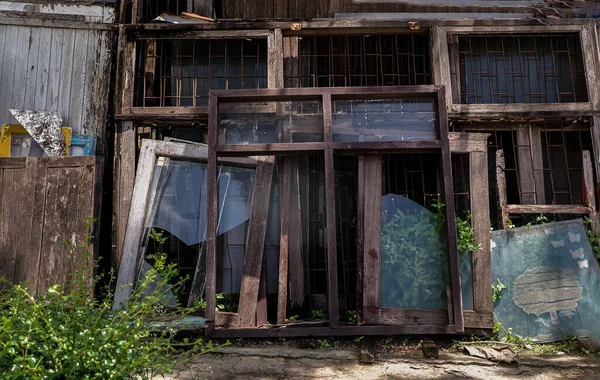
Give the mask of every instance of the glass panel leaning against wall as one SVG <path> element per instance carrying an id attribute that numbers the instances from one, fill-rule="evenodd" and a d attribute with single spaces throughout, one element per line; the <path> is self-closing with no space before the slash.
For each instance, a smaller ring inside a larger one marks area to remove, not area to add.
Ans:
<path id="1" fill-rule="evenodd" d="M 448 251 L 444 223 L 446 215 L 444 204 L 440 197 L 439 164 L 440 156 L 433 154 L 392 154 L 384 156 L 383 174 L 384 184 L 381 206 L 381 282 L 380 303 L 382 308 L 448 309 L 447 290 L 449 283 Z M 473 301 L 471 252 L 459 248 L 459 257 L 463 303 L 463 309 L 467 310 L 472 309 Z"/>
<path id="2" fill-rule="evenodd" d="M 171 282 L 183 281 L 174 293 L 167 294 L 168 305 L 186 305 L 195 271 L 198 264 L 203 267 L 205 258 L 207 199 L 207 163 L 189 162 L 159 157 L 155 168 L 146 212 L 144 233 L 142 243 L 143 258 L 140 277 L 151 267 L 164 268 L 164 264 L 177 264 L 168 276 L 174 277 Z M 218 231 L 218 240 L 228 240 L 244 240 L 245 229 L 248 219 L 254 179 L 254 169 L 221 165 L 218 171 L 219 214 Z M 229 264 L 241 260 L 230 260 L 222 264 L 228 274 L 222 276 L 222 293 L 238 293 L 242 267 Z M 233 255 L 241 255 L 243 263 L 243 243 L 240 250 L 234 250 Z M 204 289 L 203 278 L 199 286 Z"/>

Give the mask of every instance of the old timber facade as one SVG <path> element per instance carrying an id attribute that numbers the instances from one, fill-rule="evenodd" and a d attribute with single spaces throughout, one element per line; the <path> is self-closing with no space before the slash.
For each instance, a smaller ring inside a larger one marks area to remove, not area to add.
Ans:
<path id="1" fill-rule="evenodd" d="M 153 254 L 166 254 L 190 279 L 177 301 L 189 305 L 206 298 L 207 334 L 217 337 L 306 336 L 453 333 L 492 328 L 490 229 L 525 223 L 540 212 L 557 220 L 596 213 L 595 178 L 600 171 L 600 112 L 598 36 L 596 20 L 583 17 L 595 8 L 581 10 L 522 6 L 486 7 L 490 2 L 462 2 L 446 13 L 449 7 L 369 1 L 172 1 L 135 0 L 121 4 L 115 98 L 115 136 L 113 265 L 120 267 L 120 285 L 134 281 Z M 465 253 L 455 235 L 457 217 L 472 223 L 476 249 Z M 214 21 L 176 14 L 191 12 Z"/>

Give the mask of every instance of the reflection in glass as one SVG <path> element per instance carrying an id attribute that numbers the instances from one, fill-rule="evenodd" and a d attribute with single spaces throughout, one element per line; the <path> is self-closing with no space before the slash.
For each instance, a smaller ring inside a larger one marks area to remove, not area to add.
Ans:
<path id="1" fill-rule="evenodd" d="M 322 109 L 320 101 L 282 101 L 276 102 L 225 103 L 219 105 L 219 131 L 218 140 L 220 144 L 253 144 L 276 143 L 305 142 L 323 142 L 323 122 Z"/>
<path id="2" fill-rule="evenodd" d="M 378 142 L 401 141 L 429 141 L 437 139 L 436 128 L 436 116 L 434 99 L 376 99 L 372 100 L 333 100 L 333 131 L 334 141 L 347 142 Z"/>

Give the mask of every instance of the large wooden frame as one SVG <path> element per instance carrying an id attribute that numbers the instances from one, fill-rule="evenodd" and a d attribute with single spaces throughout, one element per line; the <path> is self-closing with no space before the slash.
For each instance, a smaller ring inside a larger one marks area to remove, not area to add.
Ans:
<path id="1" fill-rule="evenodd" d="M 440 152 L 442 158 L 443 196 L 447 211 L 446 228 L 448 239 L 451 286 L 450 307 L 451 323 L 440 324 L 438 318 L 425 318 L 416 325 L 430 324 L 439 326 L 431 332 L 463 332 L 464 328 L 457 248 L 452 176 L 450 158 L 450 147 L 443 86 L 403 86 L 397 87 L 319 88 L 264 90 L 211 91 L 209 105 L 209 176 L 208 207 L 207 283 L 206 294 L 207 304 L 208 334 L 214 333 L 215 326 L 216 274 L 217 186 L 217 160 L 218 156 L 243 155 L 263 155 L 271 157 L 278 154 L 300 154 L 308 152 L 323 152 L 325 160 L 325 172 L 327 235 L 327 271 L 329 326 L 333 330 L 339 326 L 335 213 L 333 151 L 348 152 L 395 152 L 420 151 Z M 434 98 L 437 104 L 437 128 L 440 138 L 434 141 L 337 143 L 333 141 L 331 105 L 332 97 L 347 98 L 421 98 L 425 97 Z M 324 137 L 323 143 L 282 143 L 239 145 L 218 144 L 218 105 L 224 103 L 251 101 L 263 102 L 269 101 L 310 100 L 322 100 Z M 374 244 L 380 237 L 378 230 L 365 228 L 364 233 L 364 250 L 377 252 L 373 257 L 379 257 L 379 248 Z M 364 278 L 378 277 L 379 261 L 365 259 Z M 365 304 L 370 302 L 378 308 L 377 290 L 373 294 L 365 292 Z M 253 291 L 246 296 L 253 302 L 257 296 L 257 284 L 254 284 Z M 368 223 L 378 225 L 379 213 Z M 262 254 L 259 248 L 257 261 L 262 261 Z M 368 240 L 373 242 L 373 248 L 367 245 Z M 240 299 L 240 310 L 244 301 Z M 399 318 L 398 323 L 407 322 Z M 247 295 L 242 288 L 242 296 Z M 373 212 L 378 213 L 375 206 Z"/>

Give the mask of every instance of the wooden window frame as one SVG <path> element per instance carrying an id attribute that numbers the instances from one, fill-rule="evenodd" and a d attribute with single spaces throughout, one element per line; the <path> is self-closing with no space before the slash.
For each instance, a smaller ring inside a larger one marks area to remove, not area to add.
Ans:
<path id="1" fill-rule="evenodd" d="M 440 86 L 426 85 L 420 86 L 333 88 L 312 88 L 211 91 L 209 97 L 209 111 L 208 204 L 206 297 L 207 303 L 208 334 L 212 334 L 215 329 L 216 278 L 217 184 L 217 160 L 219 156 L 244 155 L 262 155 L 270 157 L 280 154 L 300 154 L 308 152 L 323 152 L 325 161 L 325 189 L 327 230 L 326 234 L 327 254 L 327 273 L 329 328 L 335 330 L 339 326 L 336 235 L 334 180 L 334 152 L 403 152 L 420 151 L 439 152 L 441 156 L 443 181 L 443 197 L 446 204 L 446 232 L 448 239 L 449 261 L 451 285 L 449 308 L 450 321 L 449 326 L 441 331 L 448 332 L 463 332 L 464 328 L 457 245 L 452 173 L 444 88 Z M 341 143 L 333 141 L 332 113 L 332 97 L 356 98 L 354 99 L 379 97 L 384 98 L 434 98 L 437 103 L 437 130 L 439 134 L 439 140 L 432 141 L 364 142 L 347 142 Z M 218 144 L 219 127 L 218 116 L 219 104 L 232 102 L 309 100 L 322 99 L 324 141 L 319 143 L 285 143 L 234 145 Z M 364 262 L 371 270 L 371 275 L 379 274 L 378 262 Z M 373 241 L 380 239 L 377 229 L 365 231 Z M 365 250 L 376 249 L 364 246 Z M 250 298 L 257 299 L 253 293 Z"/>
<path id="2" fill-rule="evenodd" d="M 597 85 L 598 80 L 596 72 L 597 56 L 593 21 L 581 24 L 526 26 L 509 26 L 500 28 L 495 26 L 438 26 L 432 27 L 432 56 L 433 62 L 439 62 L 438 66 L 433 66 L 435 84 L 446 86 L 446 98 L 448 111 L 452 120 L 477 121 L 482 120 L 510 120 L 515 122 L 568 117 L 589 117 L 593 116 L 594 111 L 600 109 L 600 90 Z M 588 102 L 574 103 L 529 103 L 497 104 L 466 104 L 454 103 L 452 95 L 453 87 L 460 84 L 453 82 L 450 72 L 450 65 L 458 65 L 457 58 L 449 55 L 449 39 L 459 35 L 465 35 L 524 34 L 555 34 L 575 33 L 579 35 L 584 64 L 585 75 L 588 94 Z"/>

